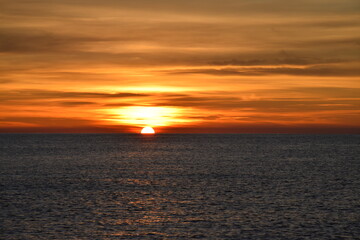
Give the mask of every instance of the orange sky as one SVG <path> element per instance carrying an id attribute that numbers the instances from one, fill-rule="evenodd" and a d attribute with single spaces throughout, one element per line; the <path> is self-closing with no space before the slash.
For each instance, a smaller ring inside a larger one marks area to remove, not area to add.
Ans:
<path id="1" fill-rule="evenodd" d="M 60 0 L 44 1 L 0 0 L 0 132 L 122 132 L 139 132 L 142 127 L 151 126 L 161 133 L 360 133 L 360 34 L 359 2 L 355 0 L 301 0 L 292 2 L 283 0 L 194 0 L 190 1 L 146 0 L 120 1 L 116 0 Z"/>

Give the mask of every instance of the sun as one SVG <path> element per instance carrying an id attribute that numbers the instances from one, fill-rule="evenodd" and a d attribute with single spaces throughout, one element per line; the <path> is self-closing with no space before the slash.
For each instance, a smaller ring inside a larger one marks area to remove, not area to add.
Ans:
<path id="1" fill-rule="evenodd" d="M 155 132 L 153 128 L 148 126 L 149 127 L 145 127 L 141 130 L 141 134 L 155 134 Z"/>

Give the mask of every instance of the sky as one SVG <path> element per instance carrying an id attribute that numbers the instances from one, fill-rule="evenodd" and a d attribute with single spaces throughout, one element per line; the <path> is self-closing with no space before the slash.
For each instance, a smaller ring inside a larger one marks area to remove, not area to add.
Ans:
<path id="1" fill-rule="evenodd" d="M 146 126 L 154 127 L 157 133 L 360 133 L 360 2 L 355 0 L 169 0 L 0 0 L 0 133 L 136 133 Z"/>

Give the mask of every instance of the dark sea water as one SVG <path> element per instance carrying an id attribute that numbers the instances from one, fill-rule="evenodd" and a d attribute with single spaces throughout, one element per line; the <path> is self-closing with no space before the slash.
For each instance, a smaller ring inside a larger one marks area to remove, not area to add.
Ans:
<path id="1" fill-rule="evenodd" d="M 2 134 L 0 138 L 0 204 L 0 239 L 8 240 L 17 239 L 231 239 L 360 239 L 360 135 L 200 135 L 183 134 L 146 136 L 119 134 Z"/>

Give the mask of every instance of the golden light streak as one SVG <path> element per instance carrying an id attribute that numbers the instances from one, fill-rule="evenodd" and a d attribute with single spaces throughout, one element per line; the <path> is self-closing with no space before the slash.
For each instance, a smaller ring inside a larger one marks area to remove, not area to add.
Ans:
<path id="1" fill-rule="evenodd" d="M 171 107 L 155 107 L 137 106 L 135 107 L 124 107 L 120 109 L 112 109 L 108 111 L 114 117 L 108 120 L 118 122 L 129 125 L 134 126 L 142 126 L 140 127 L 149 126 L 168 126 L 176 123 L 189 122 L 189 120 L 182 118 L 182 110 L 177 108 Z"/>

